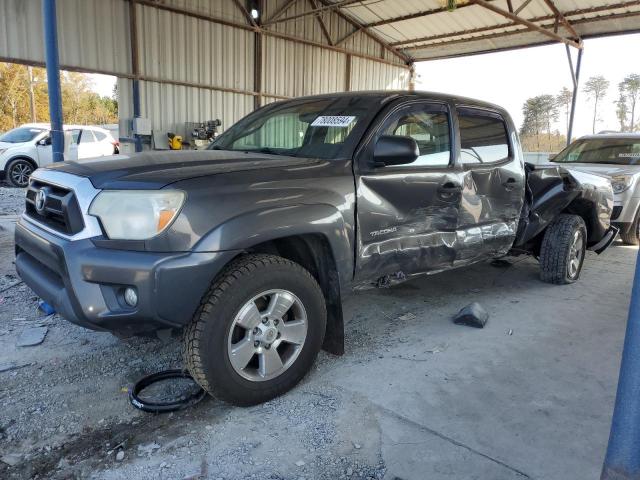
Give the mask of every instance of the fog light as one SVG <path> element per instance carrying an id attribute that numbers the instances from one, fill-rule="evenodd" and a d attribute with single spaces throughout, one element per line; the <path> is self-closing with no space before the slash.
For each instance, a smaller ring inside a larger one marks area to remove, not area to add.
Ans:
<path id="1" fill-rule="evenodd" d="M 125 289 L 124 294 L 124 299 L 127 304 L 128 305 L 132 307 L 136 306 L 138 302 L 138 295 L 136 289 L 133 287 L 129 287 Z"/>

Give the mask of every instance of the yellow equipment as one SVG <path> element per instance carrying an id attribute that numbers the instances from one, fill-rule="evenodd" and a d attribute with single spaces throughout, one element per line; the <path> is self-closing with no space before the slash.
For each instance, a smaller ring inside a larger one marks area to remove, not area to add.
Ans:
<path id="1" fill-rule="evenodd" d="M 182 136 L 173 134 L 174 133 L 168 133 L 168 141 L 169 149 L 174 150 L 182 150 L 183 140 Z"/>

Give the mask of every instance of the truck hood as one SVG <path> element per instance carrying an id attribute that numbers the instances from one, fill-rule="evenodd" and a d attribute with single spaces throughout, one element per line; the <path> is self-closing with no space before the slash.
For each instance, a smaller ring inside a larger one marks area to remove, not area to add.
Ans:
<path id="1" fill-rule="evenodd" d="M 225 173 L 249 170 L 293 167 L 318 163 L 319 160 L 258 153 L 249 153 L 234 151 L 203 150 L 201 151 L 155 151 L 129 155 L 119 155 L 59 163 L 45 167 L 48 169 L 60 171 L 88 178 L 96 188 L 103 189 L 157 189 L 181 180 Z"/>
<path id="2" fill-rule="evenodd" d="M 640 165 L 627 165 L 605 164 L 581 163 L 550 163 L 546 166 L 553 166 L 566 168 L 568 170 L 575 170 L 594 174 L 610 178 L 611 177 L 619 175 L 631 175 L 640 174 Z"/>

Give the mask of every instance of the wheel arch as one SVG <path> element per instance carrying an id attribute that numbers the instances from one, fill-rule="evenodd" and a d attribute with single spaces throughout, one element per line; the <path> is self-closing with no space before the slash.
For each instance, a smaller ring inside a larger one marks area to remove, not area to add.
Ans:
<path id="1" fill-rule="evenodd" d="M 5 164 L 5 171 L 7 170 L 6 169 L 10 163 L 16 160 L 25 160 L 29 162 L 34 168 L 34 170 L 38 168 L 39 168 L 39 166 L 36 161 L 32 158 L 25 154 L 18 154 L 8 159 Z"/>
<path id="2" fill-rule="evenodd" d="M 344 353 L 344 326 L 341 293 L 345 286 L 352 280 L 354 267 L 353 228 L 344 218 L 338 209 L 330 204 L 283 206 L 249 212 L 231 219 L 218 226 L 202 238 L 195 246 L 196 251 L 214 251 L 233 250 L 248 253 L 265 253 L 277 255 L 300 264 L 312 274 L 322 289 L 327 307 L 327 326 L 323 348 L 328 352 L 339 355 Z"/>

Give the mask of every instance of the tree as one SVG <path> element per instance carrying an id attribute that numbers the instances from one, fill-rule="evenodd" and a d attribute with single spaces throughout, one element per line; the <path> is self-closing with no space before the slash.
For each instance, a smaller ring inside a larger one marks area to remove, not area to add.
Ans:
<path id="1" fill-rule="evenodd" d="M 626 127 L 626 122 L 629 110 L 627 105 L 628 99 L 625 93 L 625 87 L 622 81 L 618 87 L 619 93 L 619 97 L 614 103 L 616 106 L 616 116 L 620 124 L 620 131 L 625 133 Z"/>
<path id="2" fill-rule="evenodd" d="M 571 107 L 573 98 L 573 92 L 569 89 L 567 87 L 563 87 L 560 92 L 556 97 L 556 100 L 558 108 L 563 108 L 565 115 L 566 127 L 567 135 L 568 135 L 570 116 Z"/>
<path id="3" fill-rule="evenodd" d="M 629 101 L 631 110 L 630 123 L 629 131 L 633 132 L 636 128 L 635 119 L 636 104 L 640 99 L 640 74 L 630 74 L 622 81 L 620 85 Z"/>
<path id="4" fill-rule="evenodd" d="M 523 106 L 524 121 L 521 130 L 521 134 L 535 139 L 537 151 L 541 150 L 540 142 L 542 135 L 546 132 L 548 149 L 551 143 L 552 129 L 552 123 L 558 120 L 558 103 L 553 95 L 545 94 L 527 99 Z"/>
<path id="5" fill-rule="evenodd" d="M 17 64 L 0 62 L 0 132 L 7 130 L 32 121 L 30 94 L 30 88 L 33 88 L 33 101 L 36 119 L 41 122 L 49 122 L 48 95 L 45 69 L 32 67 L 32 75 L 30 79 L 28 67 Z M 65 123 L 93 124 L 116 123 L 118 118 L 116 97 L 102 97 L 93 91 L 91 82 L 85 74 L 69 72 L 61 72 L 61 86 L 63 102 L 63 115 Z"/>
<path id="6" fill-rule="evenodd" d="M 595 133 L 596 128 L 598 104 L 601 99 L 606 95 L 609 85 L 609 81 L 604 78 L 602 75 L 590 77 L 585 84 L 583 91 L 594 101 L 594 107 L 592 128 L 592 132 Z"/>

